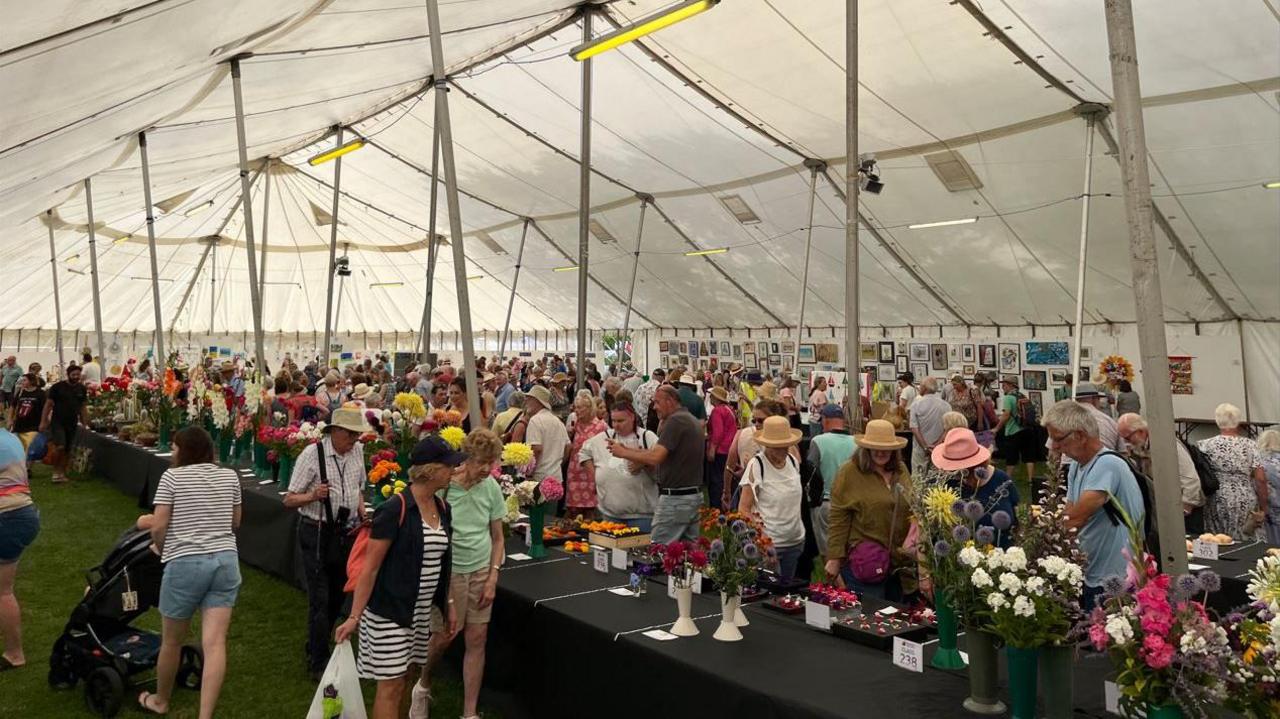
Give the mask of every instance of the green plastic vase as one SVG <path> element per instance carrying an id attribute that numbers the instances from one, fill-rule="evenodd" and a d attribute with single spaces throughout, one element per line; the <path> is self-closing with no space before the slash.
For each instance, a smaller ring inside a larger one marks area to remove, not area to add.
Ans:
<path id="1" fill-rule="evenodd" d="M 1038 648 L 1022 648 L 1007 646 L 1006 650 L 1008 670 L 1011 715 L 1013 719 L 1036 719 L 1038 676 Z"/>
<path id="2" fill-rule="evenodd" d="M 1044 707 L 1044 719 L 1071 719 L 1074 710 L 1073 683 L 1073 664 L 1075 649 L 1070 646 L 1046 646 L 1040 648 L 1038 664 L 1040 691 Z"/>
<path id="3" fill-rule="evenodd" d="M 169 451 L 171 448 L 171 439 L 170 428 L 167 426 L 161 426 L 159 429 L 158 450 L 163 451 Z"/>
<path id="4" fill-rule="evenodd" d="M 232 451 L 232 446 L 234 438 L 229 430 L 225 429 L 219 432 L 217 436 L 217 440 L 219 451 L 219 461 L 224 464 L 230 462 Z"/>
<path id="5" fill-rule="evenodd" d="M 294 458 L 282 456 L 279 460 L 278 485 L 280 489 L 287 490 L 290 482 L 295 460 Z"/>
<path id="6" fill-rule="evenodd" d="M 266 460 L 266 447 L 255 439 L 253 442 L 253 448 L 252 450 L 255 474 L 261 478 L 270 477 L 270 468 Z"/>
<path id="7" fill-rule="evenodd" d="M 529 511 L 530 533 L 530 540 L 529 555 L 534 558 L 542 558 L 546 556 L 546 548 L 543 542 L 543 533 L 546 504 L 540 503 L 530 507 Z"/>
<path id="8" fill-rule="evenodd" d="M 932 667 L 945 670 L 959 670 L 966 667 L 966 663 L 957 648 L 957 617 L 955 609 L 951 604 L 949 596 L 945 590 L 939 589 L 935 592 L 935 607 L 939 640 L 939 645 L 930 662 Z"/>
<path id="9" fill-rule="evenodd" d="M 1184 713 L 1179 705 L 1173 704 L 1167 704 L 1163 705 L 1148 705 L 1146 712 L 1147 719 L 1183 719 Z"/>

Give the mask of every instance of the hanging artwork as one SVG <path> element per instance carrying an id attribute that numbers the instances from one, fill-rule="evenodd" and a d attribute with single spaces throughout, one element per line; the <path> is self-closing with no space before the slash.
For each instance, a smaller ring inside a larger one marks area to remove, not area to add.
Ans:
<path id="1" fill-rule="evenodd" d="M 917 381 L 927 376 L 929 372 L 929 365 L 926 363 L 915 363 L 911 365 L 911 371 L 914 377 Z"/>
<path id="2" fill-rule="evenodd" d="M 1064 385 L 1069 374 L 1070 370 L 1065 368 L 1057 368 L 1049 370 L 1049 381 L 1051 385 Z"/>
<path id="3" fill-rule="evenodd" d="M 894 363 L 894 356 L 895 346 L 894 342 L 878 342 L 878 359 L 881 364 Z"/>
<path id="4" fill-rule="evenodd" d="M 1029 390 L 1042 390 L 1047 389 L 1047 373 L 1043 370 L 1022 370 L 1023 388 Z"/>
<path id="5" fill-rule="evenodd" d="M 978 366 L 985 368 L 994 368 L 997 366 L 996 359 L 996 349 L 995 345 L 989 345 L 985 344 L 978 346 Z"/>
<path id="6" fill-rule="evenodd" d="M 675 354 L 680 355 L 687 354 L 687 342 L 681 341 L 676 343 L 676 347 Z"/>
<path id="7" fill-rule="evenodd" d="M 999 346 L 999 368 L 1001 373 L 1016 373 L 1020 371 L 1021 367 L 1020 344 L 1009 344 L 1001 343 Z"/>
<path id="8" fill-rule="evenodd" d="M 659 360 L 659 364 L 661 368 L 668 368 L 670 356 L 666 355 L 661 355 Z"/>
<path id="9" fill-rule="evenodd" d="M 876 362 L 878 358 L 878 352 L 876 343 L 864 342 L 859 345 L 860 350 L 859 359 L 862 363 L 872 362 Z"/>
<path id="10" fill-rule="evenodd" d="M 743 356 L 743 363 L 746 369 L 751 370 L 757 369 L 758 365 L 757 364 L 756 355 L 753 353 L 745 353 Z"/>
<path id="11" fill-rule="evenodd" d="M 742 345 L 732 345 L 732 357 L 736 358 L 741 357 L 743 353 L 743 349 Z"/>
<path id="12" fill-rule="evenodd" d="M 896 369 L 894 364 L 879 364 L 877 367 L 877 380 L 883 382 L 893 382 L 896 378 Z"/>
<path id="13" fill-rule="evenodd" d="M 970 364 L 967 364 L 962 366 L 961 374 L 966 377 L 973 377 L 976 373 L 976 369 L 974 365 Z"/>
<path id="14" fill-rule="evenodd" d="M 719 354 L 724 355 L 730 354 L 731 348 L 730 343 L 726 341 L 722 341 L 720 344 L 720 350 Z"/>
<path id="15" fill-rule="evenodd" d="M 1082 383 L 1091 381 L 1092 369 L 1091 365 L 1081 364 L 1078 371 L 1077 381 Z"/>
<path id="16" fill-rule="evenodd" d="M 799 363 L 814 363 L 816 360 L 815 345 L 811 344 L 799 344 Z"/>
<path id="17" fill-rule="evenodd" d="M 781 353 L 785 355 L 793 355 L 795 352 L 795 342 L 790 340 L 781 342 Z"/>
<path id="18" fill-rule="evenodd" d="M 945 371 L 949 366 L 948 349 L 946 344 L 932 344 L 930 347 L 931 361 L 932 369 Z"/>
<path id="19" fill-rule="evenodd" d="M 1190 395 L 1194 394 L 1192 378 L 1192 356 L 1169 356 L 1169 366 L 1171 389 L 1172 394 Z"/>
<path id="20" fill-rule="evenodd" d="M 809 383 L 812 377 L 815 367 L 813 364 L 800 364 L 797 368 L 797 375 L 800 380 L 805 383 Z"/>
<path id="21" fill-rule="evenodd" d="M 960 362 L 959 353 L 959 345 L 950 345 L 948 348 L 948 357 L 949 365 L 955 365 Z"/>
<path id="22" fill-rule="evenodd" d="M 659 351 L 662 353 L 668 353 L 669 351 L 670 342 L 666 340 L 659 340 Z"/>
<path id="23" fill-rule="evenodd" d="M 1037 416 L 1043 417 L 1044 413 L 1043 400 L 1043 394 L 1039 391 L 1031 391 L 1027 393 L 1028 398 L 1036 409 Z"/>
<path id="24" fill-rule="evenodd" d="M 970 344 L 960 345 L 961 349 L 961 361 L 967 363 L 975 363 L 975 345 Z M 969 375 L 973 373 L 965 373 Z"/>
<path id="25" fill-rule="evenodd" d="M 907 355 L 908 351 L 906 342 L 896 342 L 896 355 Z"/>
<path id="26" fill-rule="evenodd" d="M 770 354 L 768 358 L 769 363 L 773 367 L 778 367 L 781 363 L 781 354 Z"/>
<path id="27" fill-rule="evenodd" d="M 758 342 L 756 346 L 757 348 L 757 354 L 762 357 L 769 355 L 769 346 L 768 342 Z"/>
<path id="28" fill-rule="evenodd" d="M 1033 366 L 1056 365 L 1070 365 L 1070 356 L 1068 342 L 1050 342 L 1028 341 L 1026 345 L 1026 364 Z"/>
<path id="29" fill-rule="evenodd" d="M 904 355 L 899 355 L 896 359 L 895 367 L 898 374 L 906 373 L 908 370 L 908 358 Z"/>
<path id="30" fill-rule="evenodd" d="M 819 363 L 835 363 L 839 361 L 838 356 L 839 350 L 837 344 L 831 343 L 820 343 L 815 346 L 816 358 Z"/>
<path id="31" fill-rule="evenodd" d="M 770 354 L 780 354 L 780 347 L 778 342 L 771 342 L 770 345 Z"/>
<path id="32" fill-rule="evenodd" d="M 909 355 L 910 361 L 915 362 L 926 362 L 929 358 L 929 354 L 928 345 L 923 343 L 911 343 Z"/>
<path id="33" fill-rule="evenodd" d="M 696 341 L 690 341 L 688 344 L 688 353 L 690 357 L 697 358 L 699 355 L 699 343 Z"/>

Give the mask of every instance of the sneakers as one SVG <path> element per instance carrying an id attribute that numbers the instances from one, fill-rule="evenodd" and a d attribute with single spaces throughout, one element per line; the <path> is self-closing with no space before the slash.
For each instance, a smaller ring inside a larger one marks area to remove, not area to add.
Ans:
<path id="1" fill-rule="evenodd" d="M 411 695 L 411 703 L 408 715 L 409 719 L 429 719 L 429 704 L 431 697 L 429 689 L 423 686 L 420 681 L 413 684 Z"/>

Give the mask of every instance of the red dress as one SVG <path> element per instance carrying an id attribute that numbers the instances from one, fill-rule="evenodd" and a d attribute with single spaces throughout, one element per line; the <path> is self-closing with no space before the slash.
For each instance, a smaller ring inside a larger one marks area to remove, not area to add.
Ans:
<path id="1" fill-rule="evenodd" d="M 578 456 L 585 442 L 606 429 L 605 423 L 598 418 L 587 424 L 575 423 L 566 487 L 565 507 L 592 509 L 597 508 L 597 496 L 595 484 L 578 461 Z"/>

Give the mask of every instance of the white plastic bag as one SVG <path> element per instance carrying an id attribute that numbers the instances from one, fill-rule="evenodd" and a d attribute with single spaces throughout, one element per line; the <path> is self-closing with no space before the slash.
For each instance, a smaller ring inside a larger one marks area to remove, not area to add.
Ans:
<path id="1" fill-rule="evenodd" d="M 343 703 L 342 719 L 367 719 L 366 711 L 358 676 L 354 654 L 349 641 L 336 645 L 324 672 L 307 715 L 307 719 L 323 719 L 324 715 L 323 709 L 324 689 L 331 684 L 336 690 Z"/>

